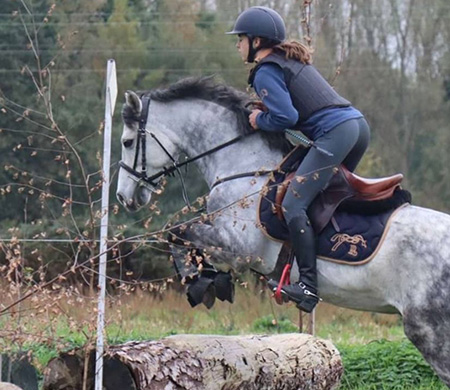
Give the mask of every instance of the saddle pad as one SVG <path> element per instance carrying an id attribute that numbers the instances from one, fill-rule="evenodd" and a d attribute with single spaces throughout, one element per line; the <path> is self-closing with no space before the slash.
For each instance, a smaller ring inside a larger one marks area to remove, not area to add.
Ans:
<path id="1" fill-rule="evenodd" d="M 405 202 L 402 206 L 376 214 L 368 215 L 362 215 L 339 210 L 336 211 L 332 219 L 319 235 L 318 240 L 318 257 L 323 260 L 354 265 L 358 265 L 366 263 L 374 257 L 388 230 L 392 216 L 401 208 L 409 204 Z M 271 206 L 273 203 L 269 201 L 267 196 L 261 196 L 260 203 L 259 221 L 258 225 L 265 235 L 274 240 L 284 242 L 289 239 L 289 233 L 285 222 L 280 220 L 274 213 Z"/>
<path id="2" fill-rule="evenodd" d="M 333 219 L 326 227 L 318 237 L 318 257 L 323 260 L 356 265 L 364 264 L 370 261 L 376 254 L 383 241 L 390 226 L 390 222 L 397 210 L 407 205 L 406 203 L 395 210 L 391 210 L 375 215 L 365 215 L 351 214 L 346 212 L 340 211 L 334 214 Z"/>

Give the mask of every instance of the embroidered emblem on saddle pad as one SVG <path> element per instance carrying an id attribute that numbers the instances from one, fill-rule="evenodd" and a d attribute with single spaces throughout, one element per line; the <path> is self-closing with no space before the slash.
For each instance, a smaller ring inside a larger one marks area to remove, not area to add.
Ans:
<path id="1" fill-rule="evenodd" d="M 343 243 L 347 243 L 351 246 L 347 254 L 354 257 L 358 256 L 358 245 L 361 245 L 362 248 L 367 248 L 367 242 L 362 235 L 349 236 L 348 234 L 337 233 L 331 238 L 331 242 L 336 242 L 331 249 L 331 252 L 336 252 Z"/>

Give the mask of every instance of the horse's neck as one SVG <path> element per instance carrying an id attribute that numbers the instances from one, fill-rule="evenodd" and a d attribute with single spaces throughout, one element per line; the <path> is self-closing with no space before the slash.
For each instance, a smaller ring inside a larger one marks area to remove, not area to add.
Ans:
<path id="1" fill-rule="evenodd" d="M 238 122 L 235 114 L 225 108 L 213 103 L 202 101 L 189 101 L 179 105 L 172 114 L 176 112 L 177 134 L 181 141 L 183 151 L 187 153 L 190 158 L 210 150 L 239 136 Z M 273 169 L 282 158 L 282 152 L 271 147 L 261 134 L 256 134 L 244 138 L 238 142 L 197 160 L 197 164 L 205 180 L 210 186 L 219 179 L 241 173 L 256 171 L 264 169 Z"/>
<path id="2" fill-rule="evenodd" d="M 206 158 L 199 160 L 198 165 L 207 183 L 210 186 L 219 179 L 222 179 L 233 175 L 257 171 L 274 169 L 277 164 L 282 158 L 281 154 L 276 153 L 268 147 L 260 135 L 256 134 L 249 137 L 242 139 L 236 143 L 214 153 Z M 217 139 L 218 143 L 211 143 L 210 148 L 234 138 L 237 134 L 226 140 L 221 139 Z M 221 125 L 216 129 L 220 132 L 225 125 Z M 215 137 L 211 135 L 211 140 L 214 141 Z"/>

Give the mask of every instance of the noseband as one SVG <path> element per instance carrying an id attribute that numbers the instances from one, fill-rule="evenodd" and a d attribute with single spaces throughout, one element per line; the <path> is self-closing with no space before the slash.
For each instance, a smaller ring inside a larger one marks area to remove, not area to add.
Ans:
<path id="1" fill-rule="evenodd" d="M 121 160 L 118 165 L 139 180 L 139 184 L 145 186 L 152 192 L 156 191 L 159 179 L 166 176 L 170 176 L 177 172 L 181 180 L 183 195 L 186 204 L 190 209 L 190 205 L 182 174 L 180 168 L 206 156 L 212 154 L 233 144 L 248 136 L 256 133 L 256 131 L 236 137 L 230 140 L 196 156 L 179 163 L 174 158 L 155 135 L 155 134 L 146 130 L 146 125 L 148 117 L 151 98 L 149 95 L 145 95 L 141 98 L 142 106 L 142 110 L 140 116 L 135 119 L 139 124 L 133 167 L 131 167 Z M 151 176 L 147 176 L 146 165 L 146 135 L 147 131 L 172 162 L 172 165 L 164 168 Z M 267 171 L 263 170 L 238 174 L 217 180 L 212 186 L 212 188 L 221 183 L 238 178 L 269 174 L 274 171 Z M 141 154 L 141 172 L 137 171 L 137 166 L 139 154 Z"/>
<path id="2" fill-rule="evenodd" d="M 134 159 L 133 166 L 131 167 L 121 160 L 118 165 L 134 176 L 139 179 L 139 181 L 150 185 L 153 189 L 157 187 L 157 184 L 153 180 L 157 179 L 157 177 L 153 178 L 147 176 L 146 167 L 146 129 L 145 129 L 147 120 L 150 102 L 150 97 L 144 96 L 141 101 L 142 101 L 142 110 L 139 118 L 136 118 L 139 124 L 138 133 L 135 150 L 135 154 Z M 136 171 L 139 154 L 141 151 L 141 172 Z"/>

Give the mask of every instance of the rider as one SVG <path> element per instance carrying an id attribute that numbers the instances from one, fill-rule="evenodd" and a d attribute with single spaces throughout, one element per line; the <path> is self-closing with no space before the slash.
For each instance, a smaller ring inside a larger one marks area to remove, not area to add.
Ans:
<path id="1" fill-rule="evenodd" d="M 300 165 L 282 204 L 292 246 L 294 251 L 300 274 L 298 283 L 282 287 L 282 292 L 302 310 L 310 313 L 319 301 L 318 295 L 316 261 L 316 235 L 308 218 L 308 207 L 314 199 L 326 186 L 333 174 L 333 168 L 343 163 L 351 172 L 355 169 L 368 146 L 370 135 L 370 129 L 362 114 L 336 92 L 311 64 L 312 58 L 309 49 L 304 45 L 295 41 L 286 41 L 286 33 L 284 21 L 278 13 L 270 8 L 258 6 L 247 9 L 238 16 L 232 31 L 226 33 L 238 35 L 237 48 L 244 62 L 256 63 L 255 67 L 250 71 L 249 84 L 253 87 L 266 108 L 264 112 L 255 108 L 249 117 L 250 126 L 255 130 L 280 131 L 287 129 L 300 130 L 319 147 L 329 152 L 332 156 L 327 155 L 312 147 Z"/>

